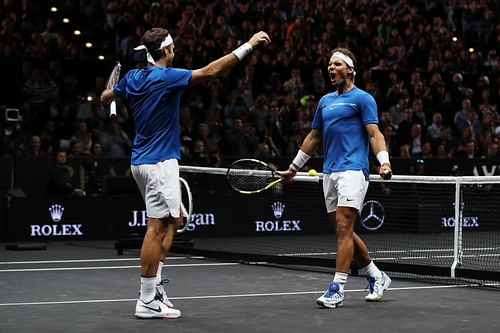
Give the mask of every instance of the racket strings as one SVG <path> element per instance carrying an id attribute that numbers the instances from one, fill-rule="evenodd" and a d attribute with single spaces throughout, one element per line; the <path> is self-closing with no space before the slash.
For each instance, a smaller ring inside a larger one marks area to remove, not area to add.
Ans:
<path id="1" fill-rule="evenodd" d="M 256 191 L 266 187 L 269 183 L 275 180 L 275 176 L 273 172 L 267 167 L 252 163 L 241 163 L 241 164 L 233 166 L 229 171 L 227 175 L 228 180 L 232 186 L 238 190 L 245 191 Z"/>
<path id="2" fill-rule="evenodd" d="M 110 89 L 114 87 L 114 86 L 117 82 L 119 78 L 120 74 L 121 65 L 118 62 L 113 69 L 108 79 L 108 81 L 106 85 L 107 89 Z"/>

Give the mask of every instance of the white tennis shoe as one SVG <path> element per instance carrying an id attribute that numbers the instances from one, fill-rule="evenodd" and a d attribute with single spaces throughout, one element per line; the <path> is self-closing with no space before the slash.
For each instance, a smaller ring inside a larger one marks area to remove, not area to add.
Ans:
<path id="1" fill-rule="evenodd" d="M 343 306 L 344 294 L 340 289 L 339 284 L 335 282 L 331 282 L 326 292 L 320 297 L 316 301 L 317 304 L 327 308 L 337 308 Z"/>
<path id="2" fill-rule="evenodd" d="M 135 315 L 137 318 L 144 319 L 160 318 L 173 319 L 181 317 L 181 311 L 176 309 L 171 308 L 166 305 L 159 300 L 153 299 L 151 302 L 145 303 L 139 299 L 136 304 Z"/>
<path id="3" fill-rule="evenodd" d="M 388 289 L 391 283 L 391 280 L 389 276 L 383 272 L 381 272 L 381 277 L 377 279 L 371 277 L 367 277 L 368 283 L 369 292 L 365 299 L 368 302 L 376 302 L 382 299 L 385 290 Z"/>

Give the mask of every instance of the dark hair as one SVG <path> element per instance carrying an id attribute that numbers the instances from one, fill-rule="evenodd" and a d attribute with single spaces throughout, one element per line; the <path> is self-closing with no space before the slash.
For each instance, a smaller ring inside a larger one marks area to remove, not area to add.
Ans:
<path id="1" fill-rule="evenodd" d="M 166 29 L 162 28 L 152 28 L 145 33 L 141 39 L 141 43 L 145 46 L 155 61 L 159 60 L 162 56 L 162 53 L 160 49 L 160 45 L 170 32 Z"/>

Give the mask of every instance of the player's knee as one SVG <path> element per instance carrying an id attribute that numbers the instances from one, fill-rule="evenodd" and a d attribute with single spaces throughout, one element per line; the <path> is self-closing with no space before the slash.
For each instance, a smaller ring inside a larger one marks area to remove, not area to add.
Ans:
<path id="1" fill-rule="evenodd" d="M 352 227 L 349 223 L 341 222 L 338 221 L 336 227 L 336 231 L 337 237 L 342 238 L 352 234 Z"/>
<path id="2" fill-rule="evenodd" d="M 162 237 L 165 232 L 165 229 L 161 220 L 154 219 L 150 219 L 148 222 L 147 227 L 147 234 L 148 232 L 151 236 L 158 237 Z"/>

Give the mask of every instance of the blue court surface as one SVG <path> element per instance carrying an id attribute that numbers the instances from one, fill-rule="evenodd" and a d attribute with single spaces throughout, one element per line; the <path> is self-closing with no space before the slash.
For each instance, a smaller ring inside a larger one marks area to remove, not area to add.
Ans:
<path id="1" fill-rule="evenodd" d="M 136 300 L 138 296 L 140 267 L 138 250 L 126 250 L 118 256 L 111 241 L 48 242 L 46 250 L 22 251 L 8 251 L 3 243 L 0 249 L 0 332 L 313 332 L 500 332 L 500 290 L 457 285 L 428 283 L 394 279 L 390 288 L 379 303 L 364 302 L 366 279 L 360 276 L 351 276 L 346 287 L 344 307 L 337 309 L 323 309 L 316 305 L 315 299 L 322 294 L 333 276 L 333 270 L 302 270 L 258 264 L 251 265 L 199 257 L 189 257 L 173 254 L 167 260 L 162 276 L 171 282 L 165 286 L 170 299 L 182 312 L 182 318 L 173 320 L 137 320 L 133 314 Z"/>

